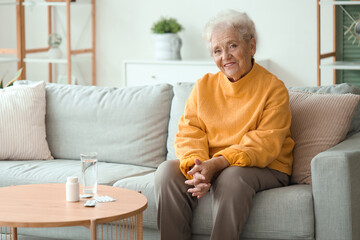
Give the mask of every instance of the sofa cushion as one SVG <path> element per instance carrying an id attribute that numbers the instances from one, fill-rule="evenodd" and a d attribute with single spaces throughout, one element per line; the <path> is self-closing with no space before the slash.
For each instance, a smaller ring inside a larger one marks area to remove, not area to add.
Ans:
<path id="1" fill-rule="evenodd" d="M 290 104 L 292 115 L 291 133 L 295 143 L 293 154 L 294 158 L 293 165 L 293 171 L 291 179 L 291 183 L 298 183 L 311 184 L 311 160 L 318 154 L 334 146 L 345 138 L 349 129 L 352 117 L 355 109 L 359 102 L 360 96 L 351 94 L 322 94 L 294 91 L 290 90 Z"/>
<path id="2" fill-rule="evenodd" d="M 141 191 L 142 194 L 145 195 L 148 201 L 147 209 L 143 213 L 143 223 L 144 227 L 153 229 L 157 229 L 157 214 L 155 201 L 154 186 L 154 172 L 145 175 L 126 178 L 120 180 L 114 183 L 112 186 L 125 188 L 130 189 L 137 191 Z"/>
<path id="3" fill-rule="evenodd" d="M 338 84 L 326 86 L 312 87 L 289 87 L 290 90 L 295 90 L 308 92 L 317 93 L 330 93 L 343 94 L 350 93 L 360 95 L 360 88 L 353 85 L 351 85 L 347 83 L 341 83 L 343 84 Z M 360 132 L 360 102 L 359 102 L 355 110 L 354 115 L 352 119 L 350 127 L 346 137 L 347 138 L 354 134 L 358 132 Z"/>
<path id="4" fill-rule="evenodd" d="M 70 159 L 79 159 L 81 152 L 98 152 L 99 161 L 138 165 L 152 167 L 157 167 L 166 157 L 166 148 L 167 130 L 171 101 L 173 96 L 172 85 L 164 84 L 152 86 L 122 88 L 122 89 L 103 87 L 48 84 L 46 88 L 47 105 L 46 122 L 49 146 L 55 158 Z"/>
<path id="5" fill-rule="evenodd" d="M 45 116 L 46 105 L 45 92 L 45 82 L 36 82 L 38 83 L 28 86 L 16 86 L 8 87 L 0 90 L 0 159 L 52 159 L 48 144 L 46 139 Z"/>
<path id="6" fill-rule="evenodd" d="M 242 234 L 242 238 L 257 239 L 313 239 L 314 235 L 314 219 L 313 204 L 311 186 L 305 185 L 295 185 L 286 187 L 272 189 L 257 193 L 254 200 L 252 209 L 249 218 Z M 146 175 L 122 179 L 115 183 L 114 186 L 128 188 L 136 191 L 140 190 L 148 198 L 148 206 L 143 215 L 144 224 L 144 228 L 151 229 L 157 229 L 157 214 L 154 191 L 154 172 Z M 202 235 L 210 235 L 212 228 L 212 199 L 211 194 L 207 194 L 199 200 L 198 204 L 194 211 L 193 222 L 193 234 Z"/>
<path id="7" fill-rule="evenodd" d="M 167 148 L 167 158 L 165 158 L 169 160 L 173 159 L 177 159 L 174 146 L 175 136 L 178 130 L 178 122 L 181 116 L 183 115 L 186 101 L 190 94 L 195 83 L 190 83 L 184 82 L 182 83 L 176 83 L 173 88 L 174 95 L 171 106 L 169 125 L 168 129 Z"/>
<path id="8" fill-rule="evenodd" d="M 81 169 L 79 160 L 69 160 L 58 159 L 54 160 L 43 161 L 39 160 L 17 161 L 0 161 L 0 187 L 12 185 L 34 184 L 47 183 L 65 183 L 68 176 L 78 176 L 81 182 Z M 126 164 L 122 164 L 98 162 L 98 184 L 111 185 L 115 182 L 123 178 L 141 175 L 155 171 L 155 169 L 153 168 L 137 166 Z"/>
<path id="9" fill-rule="evenodd" d="M 256 194 L 251 212 L 243 231 L 241 238 L 248 239 L 314 239 L 315 228 L 314 227 L 315 223 L 313 205 L 312 188 L 308 185 L 293 185 L 285 187 L 276 188 L 260 192 Z"/>

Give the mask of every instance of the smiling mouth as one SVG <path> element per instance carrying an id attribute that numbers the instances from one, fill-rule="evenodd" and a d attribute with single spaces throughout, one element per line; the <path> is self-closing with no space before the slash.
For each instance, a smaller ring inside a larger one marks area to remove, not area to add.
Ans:
<path id="1" fill-rule="evenodd" d="M 223 66 L 225 67 L 228 67 L 234 65 L 236 63 L 233 62 L 229 62 L 231 63 L 227 63 Z"/>

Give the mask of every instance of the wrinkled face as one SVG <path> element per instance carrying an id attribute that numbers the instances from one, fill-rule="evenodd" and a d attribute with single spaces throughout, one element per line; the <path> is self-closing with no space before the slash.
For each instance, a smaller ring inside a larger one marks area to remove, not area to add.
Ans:
<path id="1" fill-rule="evenodd" d="M 230 81 L 237 81 L 244 76 L 251 70 L 252 66 L 251 58 L 255 54 L 256 50 L 256 42 L 254 38 L 251 39 L 249 43 L 242 39 L 237 31 L 234 28 L 230 27 L 226 29 L 216 28 L 213 32 L 211 38 L 211 53 L 214 60 L 219 69 L 228 77 Z"/>

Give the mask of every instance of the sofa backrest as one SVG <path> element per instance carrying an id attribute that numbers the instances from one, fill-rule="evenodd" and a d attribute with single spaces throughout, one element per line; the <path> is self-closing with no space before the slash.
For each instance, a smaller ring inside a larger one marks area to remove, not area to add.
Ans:
<path id="1" fill-rule="evenodd" d="M 166 159 L 169 160 L 173 159 L 177 159 L 175 152 L 174 144 L 175 136 L 178 130 L 178 122 L 181 116 L 183 115 L 186 101 L 190 94 L 195 83 L 185 82 L 181 82 L 183 83 L 178 83 L 174 84 L 173 88 L 174 96 L 171 105 L 170 117 L 168 130 L 167 147 L 167 155 Z"/>
<path id="2" fill-rule="evenodd" d="M 173 95 L 172 86 L 167 84 L 139 87 L 130 87 L 121 89 L 102 87 L 50 84 L 46 85 L 46 97 L 47 105 L 46 120 L 47 138 L 50 150 L 54 158 L 69 159 L 79 159 L 80 153 L 97 151 L 99 161 L 131 164 L 152 167 L 156 167 L 166 159 L 166 145 L 170 106 Z"/>

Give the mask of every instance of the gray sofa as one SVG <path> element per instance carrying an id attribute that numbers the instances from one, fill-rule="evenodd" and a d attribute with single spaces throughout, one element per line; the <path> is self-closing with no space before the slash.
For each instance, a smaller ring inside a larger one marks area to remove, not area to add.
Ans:
<path id="1" fill-rule="evenodd" d="M 0 186 L 43 183 L 64 183 L 67 176 L 73 175 L 80 176 L 80 163 L 79 156 L 81 152 L 97 151 L 99 160 L 98 183 L 142 191 L 148 200 L 148 207 L 144 214 L 144 239 L 159 239 L 156 221 L 157 215 L 154 194 L 154 174 L 158 165 L 163 161 L 176 158 L 173 145 L 175 134 L 177 130 L 177 122 L 183 111 L 184 105 L 193 85 L 189 83 L 180 83 L 173 86 L 166 84 L 118 89 L 113 88 L 93 87 L 53 84 L 46 84 L 46 99 L 47 103 L 46 120 L 47 142 L 55 160 L 0 161 Z M 263 191 L 256 195 L 251 213 L 242 235 L 241 239 L 320 239 L 325 240 L 360 239 L 360 133 L 355 133 L 344 141 L 332 148 L 316 156 L 311 163 L 313 180 L 313 185 L 295 185 Z M 17 231 L 20 236 L 33 236 L 33 239 L 47 238 L 66 239 L 90 239 L 89 229 L 82 227 L 40 229 L 22 228 Z M 211 197 L 208 193 L 204 198 L 200 198 L 198 208 L 194 211 L 193 230 L 193 239 L 208 239 L 212 227 L 211 204 Z M 351 87 L 342 85 L 339 89 L 346 92 Z M 325 90 L 313 88 L 301 90 L 316 91 Z"/>

